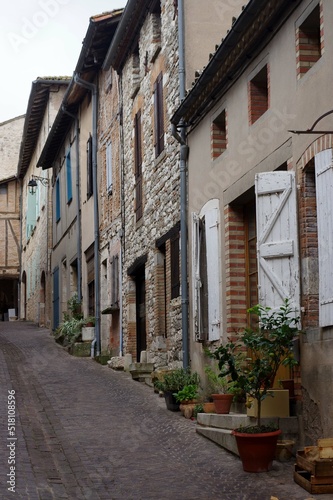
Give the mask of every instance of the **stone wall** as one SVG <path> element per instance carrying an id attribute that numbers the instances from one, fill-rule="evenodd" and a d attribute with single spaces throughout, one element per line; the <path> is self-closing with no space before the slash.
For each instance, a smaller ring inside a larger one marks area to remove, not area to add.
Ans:
<path id="1" fill-rule="evenodd" d="M 135 270 L 130 278 L 127 271 L 145 255 L 146 329 L 148 360 L 162 366 L 171 363 L 179 365 L 182 359 L 181 343 L 180 298 L 171 299 L 168 295 L 170 287 L 168 238 L 166 239 L 163 259 L 166 259 L 166 270 L 164 275 L 166 295 L 166 308 L 164 312 L 156 306 L 158 291 L 158 263 L 156 259 L 156 242 L 175 226 L 180 219 L 179 204 L 180 195 L 179 184 L 178 145 L 170 133 L 169 121 L 178 103 L 178 67 L 177 20 L 175 16 L 173 1 L 162 2 L 162 12 L 159 20 L 157 14 L 148 15 L 140 31 L 138 55 L 129 55 L 121 76 L 123 93 L 124 153 L 124 202 L 125 224 L 123 255 L 123 279 L 124 285 L 123 304 L 124 346 L 126 351 L 136 357 Z M 142 142 L 143 216 L 136 222 L 135 211 L 134 138 L 133 122 L 135 114 L 141 110 Z M 164 151 L 155 159 L 154 140 L 154 84 L 161 71 L 163 75 L 164 121 Z M 166 326 L 166 331 L 160 332 L 161 314 Z"/>
<path id="2" fill-rule="evenodd" d="M 21 141 L 24 123 L 24 115 L 20 116 L 4 122 L 0 124 L 0 154 L 1 162 L 0 181 L 16 175 Z"/>

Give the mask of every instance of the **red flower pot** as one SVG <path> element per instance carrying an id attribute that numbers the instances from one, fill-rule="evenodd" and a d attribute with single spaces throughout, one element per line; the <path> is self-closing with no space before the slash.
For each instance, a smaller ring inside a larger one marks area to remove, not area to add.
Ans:
<path id="1" fill-rule="evenodd" d="M 234 430 L 232 433 L 235 436 L 240 457 L 242 461 L 244 471 L 249 472 L 266 472 L 270 470 L 274 459 L 279 435 L 281 434 L 281 430 L 270 432 L 257 434 L 245 433 Z"/>
<path id="2" fill-rule="evenodd" d="M 215 408 L 216 413 L 219 414 L 228 414 L 230 411 L 231 406 L 233 399 L 233 395 L 231 394 L 212 394 L 211 396 L 213 400 Z"/>

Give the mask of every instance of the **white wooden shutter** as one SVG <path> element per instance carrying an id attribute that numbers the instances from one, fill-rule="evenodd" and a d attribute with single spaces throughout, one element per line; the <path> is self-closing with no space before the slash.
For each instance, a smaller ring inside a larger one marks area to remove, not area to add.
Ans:
<path id="1" fill-rule="evenodd" d="M 333 177 L 332 150 L 328 149 L 318 153 L 315 157 L 316 190 L 317 204 L 318 249 L 319 273 L 319 325 L 322 327 L 333 325 L 333 290 L 332 267 L 333 261 L 332 257 L 333 241 Z"/>
<path id="2" fill-rule="evenodd" d="M 288 298 L 298 316 L 300 309 L 300 292 L 297 217 L 295 174 L 289 170 L 257 174 L 255 179 L 256 195 L 257 239 L 259 303 L 274 309 L 280 307 L 284 299 Z"/>
<path id="3" fill-rule="evenodd" d="M 207 265 L 208 304 L 208 328 L 209 326 L 208 339 L 211 341 L 220 339 L 221 319 L 221 308 L 220 285 L 220 274 L 219 263 L 220 259 L 219 242 L 219 227 L 220 223 L 219 216 L 219 211 L 216 207 L 205 212 L 206 251 Z"/>
<path id="4" fill-rule="evenodd" d="M 198 214 L 192 212 L 192 288 L 193 294 L 192 298 L 193 306 L 193 314 L 194 334 L 196 340 L 200 340 L 200 308 L 200 289 L 201 285 L 200 274 L 200 235 L 199 224 L 200 222 Z"/>

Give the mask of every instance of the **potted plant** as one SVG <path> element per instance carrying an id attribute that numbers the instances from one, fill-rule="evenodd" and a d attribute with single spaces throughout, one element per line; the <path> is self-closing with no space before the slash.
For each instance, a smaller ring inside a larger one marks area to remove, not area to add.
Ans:
<path id="1" fill-rule="evenodd" d="M 236 387 L 240 388 L 257 403 L 257 420 L 256 425 L 236 429 L 232 432 L 236 439 L 238 449 L 244 470 L 250 472 L 258 472 L 270 470 L 275 453 L 278 438 L 282 431 L 272 426 L 262 425 L 261 418 L 261 403 L 268 396 L 278 369 L 282 365 L 293 367 L 297 363 L 293 356 L 293 343 L 299 332 L 298 324 L 300 319 L 295 315 L 287 298 L 279 309 L 275 310 L 259 305 L 249 309 L 249 313 L 257 315 L 258 321 L 257 329 L 249 328 L 245 329 L 239 336 L 240 343 L 236 345 L 231 342 L 220 351 L 219 347 L 213 354 L 217 359 L 221 359 L 222 366 L 227 365 L 227 369 Z M 241 349 L 246 350 L 243 355 Z"/>
<path id="2" fill-rule="evenodd" d="M 215 365 L 213 367 L 209 365 L 205 367 L 205 371 L 207 378 L 207 391 L 209 392 L 214 404 L 215 412 L 219 414 L 228 414 L 230 410 L 233 399 L 233 394 L 229 393 L 229 380 L 224 376 L 219 376 L 221 375 Z"/>
<path id="3" fill-rule="evenodd" d="M 177 393 L 182 390 L 185 386 L 192 385 L 199 386 L 199 375 L 196 373 L 192 373 L 189 369 L 179 368 L 163 374 L 162 380 L 156 380 L 154 383 L 155 388 L 163 393 L 165 398 L 167 409 L 173 411 L 179 411 L 180 407 L 180 403 L 175 399 L 174 393 Z"/>
<path id="4" fill-rule="evenodd" d="M 181 413 L 187 418 L 191 418 L 193 414 L 195 407 L 197 403 L 198 393 L 198 385 L 194 384 L 185 385 L 184 388 L 177 392 L 173 394 L 176 400 L 179 404 Z"/>

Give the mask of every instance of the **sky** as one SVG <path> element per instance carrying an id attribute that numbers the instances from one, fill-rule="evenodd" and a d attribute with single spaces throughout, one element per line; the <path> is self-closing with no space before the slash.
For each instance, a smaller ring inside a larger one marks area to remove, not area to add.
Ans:
<path id="1" fill-rule="evenodd" d="M 91 16 L 116 9 L 125 7 L 127 0 L 10 0 L 2 3 L 0 18 L 0 44 L 2 55 L 2 69 L 0 81 L 0 123 L 11 119 L 26 113 L 32 83 L 37 77 L 54 76 L 72 76 L 77 61 L 82 47 L 82 42 L 86 34 Z"/>

